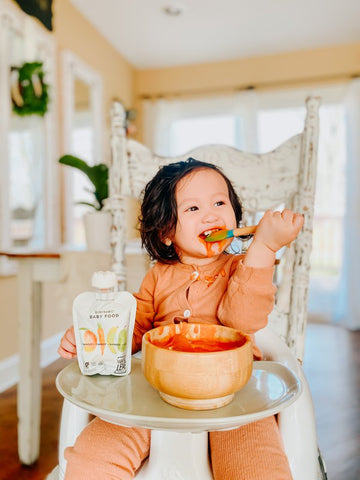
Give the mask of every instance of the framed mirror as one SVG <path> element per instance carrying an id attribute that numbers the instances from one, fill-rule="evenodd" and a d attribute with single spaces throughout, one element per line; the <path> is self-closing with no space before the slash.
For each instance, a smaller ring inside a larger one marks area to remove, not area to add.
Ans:
<path id="1" fill-rule="evenodd" d="M 63 100 L 64 140 L 64 154 L 71 154 L 85 161 L 91 166 L 103 162 L 102 147 L 103 86 L 101 76 L 71 51 L 63 51 L 63 84 L 62 88 Z M 83 220 L 84 214 L 92 208 L 77 203 L 80 202 L 92 201 L 92 196 L 89 192 L 92 186 L 86 176 L 81 172 L 73 168 L 65 168 L 64 196 L 65 214 L 63 241 L 69 246 L 77 248 L 85 246 L 85 234 Z"/>

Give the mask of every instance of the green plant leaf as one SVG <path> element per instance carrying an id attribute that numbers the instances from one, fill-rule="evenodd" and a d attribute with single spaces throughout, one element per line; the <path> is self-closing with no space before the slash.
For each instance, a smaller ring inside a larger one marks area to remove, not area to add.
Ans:
<path id="1" fill-rule="evenodd" d="M 59 163 L 75 168 L 83 172 L 87 176 L 94 187 L 94 191 L 92 193 L 94 194 L 96 201 L 96 206 L 90 203 L 80 202 L 92 206 L 98 210 L 102 209 L 104 205 L 104 200 L 108 198 L 108 177 L 109 171 L 108 166 L 102 163 L 93 166 L 89 166 L 85 161 L 79 158 L 72 155 L 64 155 L 59 159 Z"/>
<path id="2" fill-rule="evenodd" d="M 42 116 L 44 116 L 48 109 L 49 96 L 48 93 L 49 86 L 44 82 L 44 74 L 42 62 L 25 62 L 21 67 L 11 66 L 11 72 L 17 71 L 18 76 L 17 80 L 13 80 L 17 85 L 20 95 L 23 101 L 23 105 L 18 105 L 12 96 L 13 111 L 17 114 L 21 116 L 36 114 Z"/>
<path id="3" fill-rule="evenodd" d="M 83 205 L 92 207 L 97 210 L 99 210 L 98 206 L 89 202 L 83 201 L 79 201 L 75 203 L 78 205 Z"/>

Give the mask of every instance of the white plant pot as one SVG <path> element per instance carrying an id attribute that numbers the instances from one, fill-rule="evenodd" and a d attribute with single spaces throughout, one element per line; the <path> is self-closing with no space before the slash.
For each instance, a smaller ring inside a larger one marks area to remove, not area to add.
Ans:
<path id="1" fill-rule="evenodd" d="M 86 213 L 84 216 L 85 236 L 86 237 L 87 249 L 91 251 L 100 251 L 109 252 L 111 251 L 110 244 L 110 231 L 112 220 L 111 213 L 107 211 L 94 211 Z"/>

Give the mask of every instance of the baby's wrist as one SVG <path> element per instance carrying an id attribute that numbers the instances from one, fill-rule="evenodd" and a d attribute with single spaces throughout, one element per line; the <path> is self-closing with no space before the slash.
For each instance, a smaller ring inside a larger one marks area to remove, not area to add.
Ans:
<path id="1" fill-rule="evenodd" d="M 269 246 L 263 242 L 254 238 L 249 248 L 243 263 L 248 266 L 259 267 L 263 267 L 272 266 L 275 261 L 275 251 Z"/>
<path id="2" fill-rule="evenodd" d="M 253 246 L 262 251 L 271 253 L 275 255 L 278 249 L 275 245 L 272 245 L 267 242 L 263 242 L 265 241 L 258 239 L 257 240 L 255 236 L 254 239 L 252 243 Z"/>

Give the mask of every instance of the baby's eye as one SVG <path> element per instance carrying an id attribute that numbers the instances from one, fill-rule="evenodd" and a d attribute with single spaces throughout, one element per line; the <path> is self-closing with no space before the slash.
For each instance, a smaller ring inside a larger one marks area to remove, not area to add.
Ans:
<path id="1" fill-rule="evenodd" d="M 216 203 L 215 201 L 215 206 L 221 206 L 225 204 L 225 202 L 223 201 L 217 201 Z"/>
<path id="2" fill-rule="evenodd" d="M 194 211 L 198 210 L 198 207 L 197 206 L 192 206 L 188 208 L 187 207 L 186 211 L 191 211 L 189 212 Z"/>

